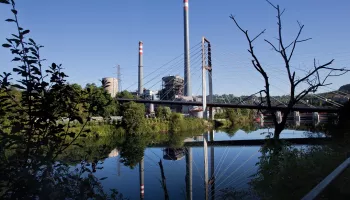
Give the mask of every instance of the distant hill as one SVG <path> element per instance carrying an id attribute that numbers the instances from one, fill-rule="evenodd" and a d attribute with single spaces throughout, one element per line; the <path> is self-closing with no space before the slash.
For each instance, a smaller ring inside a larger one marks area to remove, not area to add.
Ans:
<path id="1" fill-rule="evenodd" d="M 341 86 L 339 89 L 339 91 L 348 92 L 350 92 L 350 84 L 348 84 Z"/>

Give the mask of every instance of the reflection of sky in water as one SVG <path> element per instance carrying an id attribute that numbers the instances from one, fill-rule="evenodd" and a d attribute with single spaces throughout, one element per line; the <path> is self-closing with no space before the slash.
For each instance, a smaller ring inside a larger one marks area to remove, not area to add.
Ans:
<path id="1" fill-rule="evenodd" d="M 210 180 L 211 174 L 211 148 L 214 148 L 214 167 L 216 195 L 221 188 L 232 187 L 239 189 L 247 189 L 250 176 L 256 172 L 257 168 L 256 164 L 260 155 L 260 147 L 256 146 L 250 147 L 229 147 L 221 146 L 219 147 L 208 147 L 208 175 Z M 185 180 L 186 170 L 186 158 L 176 161 L 164 160 L 162 148 L 147 148 L 145 151 L 144 161 L 145 199 L 164 199 L 164 194 L 161 183 L 160 169 L 158 163 L 161 158 L 162 160 L 170 199 L 186 199 L 186 184 Z M 138 164 L 134 169 L 126 168 L 122 163 L 118 164 L 120 157 L 117 152 L 113 150 L 110 157 L 104 160 L 103 169 L 96 172 L 95 174 L 98 178 L 109 177 L 101 181 L 106 191 L 110 189 L 116 189 L 126 197 L 133 199 L 140 199 L 139 170 Z M 192 185 L 193 199 L 204 199 L 204 162 L 203 147 L 192 147 Z M 261 129 L 248 134 L 240 130 L 236 132 L 234 136 L 230 138 L 226 133 L 220 132 L 215 132 L 214 140 L 253 139 L 262 139 L 266 136 L 259 134 L 263 132 L 267 132 L 267 129 Z M 308 136 L 302 131 L 286 130 L 281 134 L 281 138 L 302 138 Z"/>

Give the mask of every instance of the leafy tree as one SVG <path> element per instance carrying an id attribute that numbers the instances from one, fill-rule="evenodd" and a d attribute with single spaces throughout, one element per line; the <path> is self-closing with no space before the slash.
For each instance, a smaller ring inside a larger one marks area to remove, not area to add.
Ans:
<path id="1" fill-rule="evenodd" d="M 162 106 L 158 106 L 155 112 L 157 118 L 163 118 L 163 111 L 164 107 Z"/>
<path id="2" fill-rule="evenodd" d="M 145 108 L 143 104 L 138 104 L 134 102 L 127 102 L 129 103 L 124 103 L 121 107 L 121 112 L 123 116 L 122 123 L 123 127 L 125 128 L 128 133 L 132 134 L 139 133 L 140 129 L 141 126 L 141 129 L 143 125 L 145 120 Z"/>
<path id="3" fill-rule="evenodd" d="M 117 94 L 117 97 L 120 98 L 131 99 L 135 99 L 135 96 L 134 96 L 129 92 L 126 90 L 123 91 Z"/>
<path id="4" fill-rule="evenodd" d="M 92 112 L 94 116 L 99 116 L 106 117 L 110 116 L 117 115 L 118 111 L 118 105 L 114 99 L 105 91 L 103 86 L 99 87 L 97 87 L 94 83 L 92 84 L 87 84 L 85 88 L 88 97 L 90 98 L 94 105 L 102 105 L 100 106 L 96 106 L 92 108 Z"/>
<path id="5" fill-rule="evenodd" d="M 1 122 L 6 117 L 10 118 L 10 123 L 6 124 L 2 123 L 0 130 L 0 199 L 50 199 L 79 198 L 83 199 L 94 198 L 107 198 L 100 186 L 98 180 L 90 174 L 88 178 L 81 175 L 90 171 L 82 166 L 79 173 L 71 173 L 69 167 L 63 163 L 56 162 L 56 158 L 71 145 L 81 146 L 76 140 L 81 137 L 86 137 L 85 132 L 89 131 L 84 128 L 92 113 L 93 107 L 103 107 L 85 96 L 84 91 L 78 91 L 66 82 L 67 75 L 62 71 L 62 66 L 53 63 L 45 70 L 42 63 L 44 59 L 40 57 L 40 51 L 43 46 L 39 45 L 32 39 L 27 37 L 30 31 L 23 28 L 19 25 L 18 13 L 16 9 L 14 0 L 11 0 L 11 8 L 14 18 L 5 20 L 15 25 L 17 33 L 12 35 L 2 47 L 9 49 L 15 57 L 12 61 L 19 65 L 12 70 L 21 77 L 16 83 L 11 83 L 11 73 L 3 73 L 0 77 L 1 108 L 0 115 Z M 84 104 L 83 111 L 89 117 L 84 121 L 77 106 L 80 102 Z M 74 120 L 79 122 L 82 128 L 76 131 L 71 129 Z M 66 125 L 57 123 L 61 117 L 68 117 L 69 121 Z M 10 4 L 9 0 L 1 0 L 0 3 Z M 21 91 L 20 98 L 17 91 Z"/>
<path id="6" fill-rule="evenodd" d="M 169 107 L 159 106 L 158 106 L 156 110 L 156 117 L 163 119 L 169 119 L 171 115 L 171 109 Z"/>
<path id="7" fill-rule="evenodd" d="M 264 79 L 265 89 L 259 91 L 265 94 L 265 98 L 261 98 L 261 104 L 266 103 L 269 111 L 273 118 L 275 128 L 274 133 L 274 138 L 277 140 L 280 134 L 285 127 L 289 113 L 290 113 L 295 105 L 307 95 L 312 92 L 316 92 L 319 87 L 326 86 L 330 84 L 326 82 L 329 77 L 342 75 L 350 70 L 343 68 L 335 68 L 329 66 L 334 62 L 332 60 L 319 66 L 314 58 L 313 68 L 304 75 L 298 75 L 291 67 L 292 60 L 296 47 L 301 43 L 309 40 L 312 38 L 300 39 L 304 26 L 298 22 L 299 27 L 295 38 L 290 42 L 286 43 L 282 30 L 282 15 L 285 11 L 280 9 L 279 5 L 275 5 L 267 0 L 267 2 L 277 11 L 277 25 L 278 31 L 277 44 L 274 44 L 268 40 L 264 40 L 277 54 L 281 56 L 283 63 L 282 67 L 287 71 L 287 79 L 290 83 L 290 92 L 288 100 L 287 107 L 283 110 L 282 119 L 280 123 L 277 121 L 277 117 L 274 110 L 272 108 L 272 103 L 270 91 L 270 79 L 261 61 L 255 51 L 254 42 L 262 35 L 263 35 L 266 29 L 262 31 L 254 37 L 248 34 L 248 30 L 244 30 L 239 24 L 233 14 L 231 17 L 237 27 L 244 35 L 248 42 L 249 47 L 248 51 L 252 58 L 251 62 L 253 66 L 261 75 Z M 297 93 L 297 89 L 304 83 L 307 87 L 301 90 L 301 92 Z M 322 77 L 323 73 L 327 76 Z"/>
<path id="8" fill-rule="evenodd" d="M 164 107 L 162 112 L 163 116 L 165 119 L 169 119 L 170 118 L 172 113 L 171 114 L 171 110 L 170 107 Z"/>
<path id="9" fill-rule="evenodd" d="M 174 132 L 173 133 L 178 131 L 181 130 L 183 120 L 184 120 L 182 115 L 179 113 L 171 113 L 170 120 L 169 118 L 170 122 L 170 132 Z"/>

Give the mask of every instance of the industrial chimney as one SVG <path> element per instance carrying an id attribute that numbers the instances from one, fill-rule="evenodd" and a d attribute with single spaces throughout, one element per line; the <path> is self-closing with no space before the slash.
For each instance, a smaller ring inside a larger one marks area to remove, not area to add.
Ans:
<path id="1" fill-rule="evenodd" d="M 192 95 L 191 88 L 190 66 L 189 44 L 189 26 L 188 7 L 188 0 L 184 0 L 183 3 L 184 1 L 184 84 L 185 82 L 184 95 L 186 96 L 190 96 Z"/>
<path id="2" fill-rule="evenodd" d="M 142 96 L 143 92 L 143 45 L 142 41 L 139 41 L 139 56 L 138 73 L 138 95 L 141 96 Z"/>

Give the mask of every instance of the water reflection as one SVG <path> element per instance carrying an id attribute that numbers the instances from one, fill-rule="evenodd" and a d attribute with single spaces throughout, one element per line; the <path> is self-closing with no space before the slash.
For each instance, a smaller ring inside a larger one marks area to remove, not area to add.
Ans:
<path id="1" fill-rule="evenodd" d="M 261 163 L 261 146 L 222 146 L 208 145 L 208 152 L 204 153 L 204 146 L 188 146 L 188 142 L 220 141 L 229 140 L 252 139 L 260 139 L 266 137 L 260 133 L 267 131 L 264 129 L 252 130 L 248 133 L 239 128 L 233 133 L 228 133 L 221 131 L 211 131 L 199 136 L 175 136 L 176 140 L 170 138 L 166 140 L 158 142 L 154 136 L 130 135 L 124 137 L 109 139 L 99 145 L 109 148 L 108 158 L 104 159 L 103 169 L 95 171 L 96 177 L 109 177 L 101 182 L 106 190 L 116 188 L 125 196 L 131 199 L 164 199 L 164 192 L 161 180 L 161 171 L 158 161 L 162 160 L 165 179 L 168 194 L 170 199 L 220 199 L 230 197 L 252 198 L 250 194 L 251 190 L 252 175 L 256 174 L 258 167 L 256 163 Z M 281 134 L 281 138 L 302 137 L 307 137 L 304 130 L 286 130 Z M 254 187 L 259 187 L 263 183 L 258 181 Z M 178 144 L 186 145 L 181 147 Z M 77 153 L 72 150 L 72 154 Z M 208 160 L 205 166 L 205 160 Z M 93 141 L 95 145 L 98 143 Z"/>

